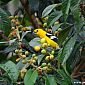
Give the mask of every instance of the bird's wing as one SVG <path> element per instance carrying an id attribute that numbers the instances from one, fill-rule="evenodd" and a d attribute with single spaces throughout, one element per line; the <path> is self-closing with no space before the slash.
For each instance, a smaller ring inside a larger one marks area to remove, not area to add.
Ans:
<path id="1" fill-rule="evenodd" d="M 56 42 L 58 41 L 58 38 L 55 36 L 52 36 L 50 37 L 51 39 L 52 40 Z"/>
<path id="2" fill-rule="evenodd" d="M 50 38 L 52 35 L 53 34 L 47 33 L 46 32 L 46 36 Z"/>
<path id="3" fill-rule="evenodd" d="M 48 33 L 45 35 L 55 42 L 59 41 L 58 40 L 58 38 L 57 37 L 52 35 L 53 34 Z"/>

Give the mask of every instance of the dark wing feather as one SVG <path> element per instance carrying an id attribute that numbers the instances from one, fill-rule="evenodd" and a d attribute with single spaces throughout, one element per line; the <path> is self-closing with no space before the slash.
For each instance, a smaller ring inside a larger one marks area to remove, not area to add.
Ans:
<path id="1" fill-rule="evenodd" d="M 52 38 L 50 39 L 56 42 L 58 41 L 58 38 L 54 36 L 49 37 Z"/>
<path id="2" fill-rule="evenodd" d="M 48 33 L 45 35 L 55 42 L 59 41 L 58 40 L 58 38 L 57 37 L 52 35 L 53 34 Z"/>
<path id="3" fill-rule="evenodd" d="M 47 33 L 46 32 L 46 36 L 50 38 L 52 35 L 53 34 Z"/>

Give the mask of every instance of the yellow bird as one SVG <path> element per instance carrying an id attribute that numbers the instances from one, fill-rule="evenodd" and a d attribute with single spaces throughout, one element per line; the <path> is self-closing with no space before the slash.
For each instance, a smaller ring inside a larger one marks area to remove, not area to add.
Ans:
<path id="1" fill-rule="evenodd" d="M 41 38 L 45 38 L 46 42 L 52 47 L 56 49 L 60 49 L 58 43 L 57 45 L 58 38 L 54 36 L 51 35 L 53 34 L 48 33 L 45 31 L 41 29 L 35 29 L 34 32 L 35 33 Z"/>

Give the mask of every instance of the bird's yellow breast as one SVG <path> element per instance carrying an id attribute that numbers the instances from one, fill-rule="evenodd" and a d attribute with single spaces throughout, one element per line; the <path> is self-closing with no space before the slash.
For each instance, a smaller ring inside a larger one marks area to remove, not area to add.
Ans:
<path id="1" fill-rule="evenodd" d="M 52 47 L 58 49 L 59 47 L 59 45 L 55 42 L 46 36 L 43 38 L 45 38 L 47 43 Z"/>

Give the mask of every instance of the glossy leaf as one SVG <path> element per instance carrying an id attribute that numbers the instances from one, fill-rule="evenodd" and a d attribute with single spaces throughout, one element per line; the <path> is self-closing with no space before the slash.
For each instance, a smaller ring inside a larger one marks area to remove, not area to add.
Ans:
<path id="1" fill-rule="evenodd" d="M 38 56 L 38 66 L 40 64 L 42 60 L 45 55 L 43 54 L 39 55 Z"/>
<path id="2" fill-rule="evenodd" d="M 6 70 L 6 72 L 11 80 L 13 82 L 17 81 L 19 74 L 19 72 L 17 66 L 15 65 L 16 64 L 11 61 L 9 61 L 4 64 L 0 64 L 0 68 L 2 68 L 5 72 Z"/>
<path id="3" fill-rule="evenodd" d="M 40 40 L 41 39 L 37 37 L 37 38 L 32 39 L 29 43 L 29 45 L 33 47 L 37 46 L 41 46 Z"/>
<path id="4" fill-rule="evenodd" d="M 58 79 L 60 78 L 56 79 L 59 83 L 60 85 L 64 84 L 62 85 L 71 85 L 71 80 L 70 76 L 69 76 L 65 73 L 64 69 L 58 69 L 57 71 L 61 77 L 61 80 Z"/>
<path id="5" fill-rule="evenodd" d="M 56 24 L 58 25 L 54 25 L 52 28 L 53 34 L 57 29 L 58 31 L 58 28 L 62 25 L 60 24 Z"/>
<path id="6" fill-rule="evenodd" d="M 0 76 L 0 85 L 13 85 L 9 78 L 6 76 Z"/>
<path id="7" fill-rule="evenodd" d="M 68 64 L 66 64 L 68 72 L 71 73 L 75 67 L 76 65 L 80 60 L 80 53 L 79 48 L 80 50 L 80 44 L 82 43 L 76 43 L 72 52 L 69 58 L 66 63 Z"/>
<path id="8" fill-rule="evenodd" d="M 51 5 L 50 5 L 44 9 L 43 14 L 42 12 L 42 17 L 46 17 L 57 5 L 58 4 L 53 4 Z"/>
<path id="9" fill-rule="evenodd" d="M 36 70 L 34 71 L 31 69 L 29 69 L 26 74 L 24 78 L 24 84 L 27 85 L 34 85 L 35 82 L 38 76 L 38 74 Z"/>
<path id="10" fill-rule="evenodd" d="M 61 46 L 67 37 L 70 31 L 70 28 L 65 28 L 67 29 L 64 29 L 59 33 L 58 38 L 58 42 L 59 46 Z"/>
<path id="11" fill-rule="evenodd" d="M 6 36 L 8 36 L 11 30 L 11 23 L 8 15 L 4 10 L 0 8 L 0 30 L 2 30 Z"/>
<path id="12" fill-rule="evenodd" d="M 63 0 L 62 6 L 62 10 L 64 19 L 65 22 L 68 16 L 69 11 L 71 2 L 71 0 Z"/>
<path id="13" fill-rule="evenodd" d="M 55 78 L 52 76 L 47 76 L 46 80 L 45 81 L 45 85 L 57 85 Z"/>
<path id="14" fill-rule="evenodd" d="M 58 15 L 50 22 L 49 27 L 53 25 L 55 21 L 56 21 L 62 16 L 62 12 Z"/>
<path id="15" fill-rule="evenodd" d="M 84 24 L 84 20 L 80 17 L 81 15 L 80 11 L 78 7 L 76 7 L 76 8 L 72 10 L 73 15 L 75 20 L 74 27 L 77 33 L 79 33 L 81 29 Z"/>
<path id="16" fill-rule="evenodd" d="M 71 0 L 71 6 L 70 4 L 71 11 L 73 8 L 74 10 L 76 6 L 80 6 L 79 5 L 81 1 L 82 0 Z"/>
<path id="17" fill-rule="evenodd" d="M 0 6 L 2 4 L 6 4 L 10 1 L 12 0 L 0 0 Z"/>
<path id="18" fill-rule="evenodd" d="M 5 54 L 6 53 L 13 52 L 14 50 L 18 48 L 18 44 L 19 43 L 15 42 L 14 43 L 10 45 L 3 50 Z M 11 42 L 10 41 L 10 43 L 11 43 Z"/>
<path id="19" fill-rule="evenodd" d="M 70 38 L 64 46 L 60 54 L 62 55 L 58 56 L 59 60 L 60 62 L 61 60 L 62 65 L 66 62 L 70 55 L 74 47 L 76 40 L 76 36 L 74 36 Z"/>

